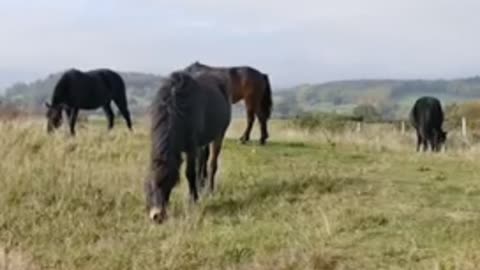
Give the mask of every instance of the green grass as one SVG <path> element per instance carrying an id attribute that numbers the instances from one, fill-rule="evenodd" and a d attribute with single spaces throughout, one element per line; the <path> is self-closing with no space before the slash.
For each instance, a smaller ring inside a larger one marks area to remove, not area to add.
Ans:
<path id="1" fill-rule="evenodd" d="M 31 260 L 35 269 L 371 269 L 478 269 L 480 265 L 480 240 L 476 237 L 480 229 L 480 188 L 477 152 L 455 150 L 439 155 L 421 155 L 413 152 L 414 145 L 392 133 L 376 142 L 380 147 L 362 141 L 361 134 L 332 135 L 327 141 L 295 130 L 287 130 L 281 121 L 272 124 L 272 142 L 266 147 L 238 144 L 235 138 L 244 126 L 234 123 L 222 153 L 216 193 L 195 205 L 188 203 L 188 191 L 184 179 L 174 190 L 168 223 L 159 226 L 151 223 L 144 212 L 143 181 L 148 164 L 149 140 L 147 129 L 138 123 L 134 134 L 128 133 L 123 123 L 119 123 L 113 132 L 108 133 L 104 125 L 90 125 L 78 130 L 77 138 L 69 138 L 64 130 L 51 137 L 45 135 L 43 124 L 33 121 L 0 124 L 0 173 L 0 246 L 17 253 L 17 260 Z"/>

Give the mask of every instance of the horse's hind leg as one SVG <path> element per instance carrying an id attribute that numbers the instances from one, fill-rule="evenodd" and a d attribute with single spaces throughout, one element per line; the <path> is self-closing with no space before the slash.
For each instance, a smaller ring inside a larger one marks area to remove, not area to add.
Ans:
<path id="1" fill-rule="evenodd" d="M 196 161 L 197 157 L 196 151 L 187 152 L 186 176 L 189 184 L 190 194 L 193 201 L 196 202 L 198 199 L 198 193 L 196 180 L 197 174 L 197 163 L 196 165 L 197 159 Z"/>
<path id="2" fill-rule="evenodd" d="M 428 150 L 429 140 L 427 138 L 423 138 L 423 152 L 427 152 Z"/>
<path id="3" fill-rule="evenodd" d="M 258 120 L 260 124 L 261 137 L 260 138 L 260 144 L 263 145 L 267 142 L 266 141 L 269 137 L 268 131 L 267 128 L 267 123 L 268 119 L 260 112 L 258 112 L 257 115 Z"/>
<path id="4" fill-rule="evenodd" d="M 223 137 L 221 137 L 217 139 L 211 144 L 211 150 L 212 156 L 210 160 L 210 169 L 209 182 L 210 190 L 213 194 L 214 189 L 215 181 L 214 182 L 218 166 L 218 158 L 220 154 L 223 142 Z"/>
<path id="5" fill-rule="evenodd" d="M 118 108 L 121 114 L 125 120 L 128 128 L 130 130 L 132 130 L 132 125 L 130 113 L 128 109 L 127 101 L 125 96 L 115 97 L 114 101 Z"/>
<path id="6" fill-rule="evenodd" d="M 103 109 L 107 117 L 108 123 L 108 129 L 111 130 L 113 128 L 114 124 L 114 119 L 115 117 L 112 109 L 110 105 L 111 104 L 107 104 L 103 106 Z"/>
<path id="7" fill-rule="evenodd" d="M 244 133 L 240 139 L 241 142 L 244 143 L 248 142 L 250 139 L 250 134 L 254 123 L 255 117 L 255 111 L 252 107 L 250 103 L 246 101 L 245 104 L 247 108 L 247 126 L 244 132 Z"/>
<path id="8" fill-rule="evenodd" d="M 206 146 L 204 150 L 203 159 L 203 167 L 201 172 L 204 179 L 204 180 L 208 177 L 207 164 L 209 159 L 209 155 L 210 151 L 209 146 Z"/>
<path id="9" fill-rule="evenodd" d="M 423 140 L 420 134 L 417 133 L 417 145 L 416 150 L 418 153 L 421 149 L 421 146 L 423 142 Z"/>
<path id="10" fill-rule="evenodd" d="M 207 164 L 209 156 L 209 146 L 207 145 L 200 150 L 198 161 L 199 162 L 198 167 L 198 174 L 197 172 L 198 181 L 199 185 L 198 186 L 201 191 L 205 186 L 206 179 L 208 176 L 207 168 Z"/>

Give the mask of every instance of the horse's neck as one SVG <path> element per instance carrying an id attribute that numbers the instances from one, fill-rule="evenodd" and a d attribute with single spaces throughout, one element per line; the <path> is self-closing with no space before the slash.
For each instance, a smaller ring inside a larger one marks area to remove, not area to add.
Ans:
<path id="1" fill-rule="evenodd" d="M 67 92 L 66 94 L 67 89 L 64 84 L 60 85 L 57 85 L 54 91 L 51 102 L 51 105 L 55 106 L 60 104 L 65 103 L 66 96 Z"/>

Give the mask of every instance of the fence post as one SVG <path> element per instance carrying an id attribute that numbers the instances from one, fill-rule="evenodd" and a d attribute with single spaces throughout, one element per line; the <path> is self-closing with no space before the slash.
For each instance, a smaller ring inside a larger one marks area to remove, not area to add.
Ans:
<path id="1" fill-rule="evenodd" d="M 357 122 L 356 131 L 358 133 L 362 132 L 361 131 L 361 122 Z"/>
<path id="2" fill-rule="evenodd" d="M 401 121 L 401 134 L 404 135 L 405 133 L 405 122 L 403 121 Z"/>
<path id="3" fill-rule="evenodd" d="M 467 124 L 466 117 L 462 117 L 462 135 L 465 139 L 467 136 Z"/>

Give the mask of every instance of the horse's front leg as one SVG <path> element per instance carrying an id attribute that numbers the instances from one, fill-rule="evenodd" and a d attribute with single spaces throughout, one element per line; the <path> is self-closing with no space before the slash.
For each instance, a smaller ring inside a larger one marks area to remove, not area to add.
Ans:
<path id="1" fill-rule="evenodd" d="M 72 136 L 75 136 L 75 126 L 78 115 L 78 108 L 70 108 L 67 110 L 67 114 L 69 118 L 69 124 L 70 132 Z"/>
<path id="2" fill-rule="evenodd" d="M 195 149 L 188 152 L 187 153 L 186 175 L 189 184 L 190 194 L 191 197 L 194 203 L 198 200 L 197 177 L 197 155 L 198 151 L 199 150 Z"/>

